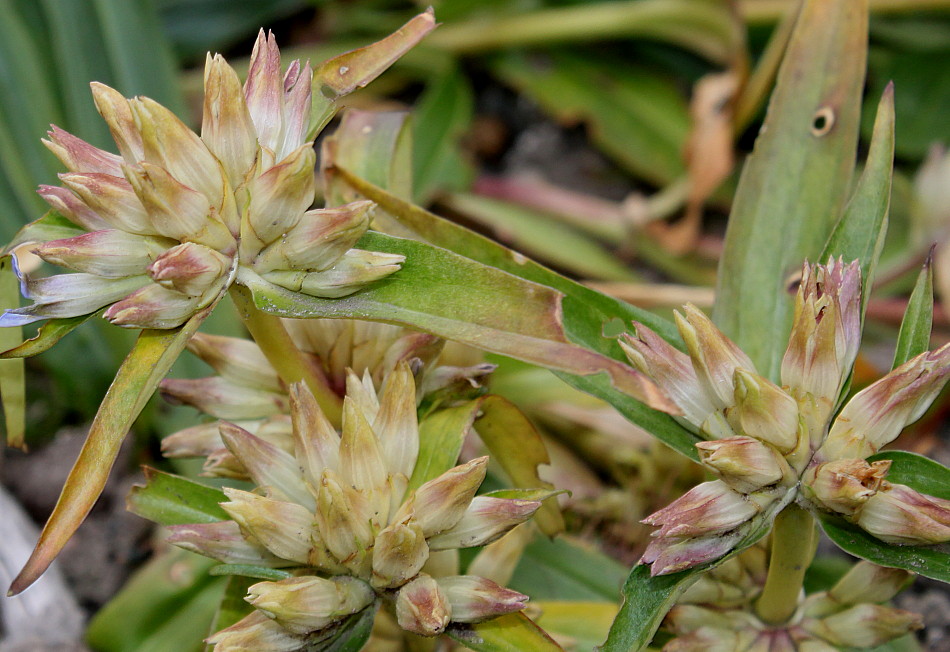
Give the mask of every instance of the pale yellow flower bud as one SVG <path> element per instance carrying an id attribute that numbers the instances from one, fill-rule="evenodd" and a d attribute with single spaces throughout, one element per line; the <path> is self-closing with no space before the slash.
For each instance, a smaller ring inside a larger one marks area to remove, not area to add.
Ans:
<path id="1" fill-rule="evenodd" d="M 344 576 L 327 579 L 311 576 L 301 576 L 274 582 L 263 582 L 250 586 L 246 601 L 288 630 L 296 634 L 307 634 L 321 629 L 344 617 L 360 611 L 375 600 L 375 593 L 366 583 L 358 579 Z"/>
<path id="2" fill-rule="evenodd" d="M 736 437 L 728 439 L 696 443 L 700 457 L 700 461 L 718 475 L 721 480 L 738 492 L 748 494 L 787 478 L 791 480 L 795 475 L 783 457 L 771 446 L 751 437 Z"/>

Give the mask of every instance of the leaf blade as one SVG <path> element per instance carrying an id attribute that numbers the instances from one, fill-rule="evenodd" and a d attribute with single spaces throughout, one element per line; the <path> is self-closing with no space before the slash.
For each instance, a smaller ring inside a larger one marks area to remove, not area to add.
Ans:
<path id="1" fill-rule="evenodd" d="M 142 517 L 162 525 L 177 525 L 199 523 L 212 523 L 230 519 L 229 515 L 218 505 L 228 500 L 224 493 L 218 489 L 192 481 L 182 477 L 145 467 L 146 486 L 138 485 L 133 487 L 127 499 L 128 510 Z"/>

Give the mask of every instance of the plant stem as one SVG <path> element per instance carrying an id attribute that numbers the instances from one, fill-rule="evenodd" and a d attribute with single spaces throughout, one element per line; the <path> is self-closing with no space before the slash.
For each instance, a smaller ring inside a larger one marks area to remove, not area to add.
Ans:
<path id="1" fill-rule="evenodd" d="M 809 513 L 793 503 L 785 508 L 776 518 L 772 534 L 769 568 L 764 588 L 755 605 L 757 615 L 767 624 L 781 624 L 787 622 L 796 611 L 805 573 L 815 554 L 817 539 L 814 519 Z"/>
<path id="2" fill-rule="evenodd" d="M 283 382 L 289 385 L 295 382 L 304 381 L 310 389 L 327 418 L 336 426 L 340 426 L 342 418 L 342 400 L 332 389 L 327 379 L 296 346 L 279 317 L 269 314 L 257 309 L 248 290 L 238 285 L 232 285 L 229 291 L 241 318 L 254 340 L 277 372 Z"/>

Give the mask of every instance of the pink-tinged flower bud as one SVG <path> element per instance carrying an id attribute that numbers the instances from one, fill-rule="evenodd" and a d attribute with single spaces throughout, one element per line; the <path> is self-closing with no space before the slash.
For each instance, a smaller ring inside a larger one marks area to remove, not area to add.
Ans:
<path id="1" fill-rule="evenodd" d="M 402 585 L 418 574 L 429 557 L 429 549 L 420 525 L 411 522 L 405 524 L 394 523 L 382 530 L 375 538 L 372 565 L 372 585 L 377 588 L 395 588 Z"/>
<path id="2" fill-rule="evenodd" d="M 284 87 L 281 77 L 280 55 L 273 32 L 266 33 L 261 29 L 252 51 L 250 67 L 244 87 L 244 93 L 249 112 L 257 133 L 260 146 L 275 152 L 280 148 L 280 135 L 283 128 L 283 114 L 282 105 Z"/>
<path id="3" fill-rule="evenodd" d="M 294 502 L 310 510 L 315 508 L 315 500 L 310 490 L 304 482 L 298 466 L 293 456 L 264 440 L 233 424 L 223 423 L 219 426 L 221 435 L 226 446 L 243 464 L 251 477 L 258 486 L 266 488 L 270 496 L 276 499 Z"/>
<path id="4" fill-rule="evenodd" d="M 339 457 L 340 437 L 319 406 L 313 394 L 303 381 L 291 385 L 290 390 L 291 417 L 293 428 L 293 452 L 307 481 L 313 486 L 317 486 L 325 469 L 338 469 Z"/>
<path id="5" fill-rule="evenodd" d="M 755 368 L 748 356 L 743 352 L 716 327 L 708 317 L 694 306 L 688 304 L 683 307 L 685 317 L 677 311 L 675 315 L 677 326 L 685 343 L 697 377 L 705 389 L 707 395 L 719 410 L 734 405 L 734 377 L 737 369 L 743 369 L 754 373 Z"/>
<path id="6" fill-rule="evenodd" d="M 738 492 L 748 494 L 792 476 L 793 472 L 782 456 L 771 446 L 751 437 L 736 437 L 728 439 L 696 443 L 701 462 L 719 476 L 722 481 Z"/>
<path id="7" fill-rule="evenodd" d="M 279 393 L 237 384 L 223 377 L 210 377 L 197 379 L 170 378 L 163 380 L 160 386 L 161 393 L 166 400 L 174 404 L 185 404 L 190 405 L 216 418 L 236 421 L 274 415 L 286 411 L 288 403 L 286 396 Z"/>
<path id="8" fill-rule="evenodd" d="M 103 317 L 114 325 L 131 328 L 169 329 L 182 325 L 190 317 L 213 298 L 204 299 L 183 294 L 175 290 L 170 290 L 154 284 L 148 284 L 120 301 L 116 302 L 103 313 Z"/>
<path id="9" fill-rule="evenodd" d="M 226 564 L 246 564 L 270 567 L 278 567 L 292 565 L 289 561 L 275 556 L 262 546 L 250 542 L 243 535 L 237 522 L 233 521 L 223 521 L 219 522 L 169 526 L 170 535 L 165 541 L 181 548 L 206 556 Z"/>
<path id="10" fill-rule="evenodd" d="M 660 530 L 654 533 L 654 537 L 693 537 L 701 535 L 727 532 L 747 521 L 761 511 L 761 507 L 747 496 L 734 490 L 720 480 L 716 480 L 698 485 L 668 506 L 643 519 L 642 522 L 649 525 L 660 526 Z"/>
<path id="11" fill-rule="evenodd" d="M 880 603 L 888 601 L 896 595 L 913 580 L 914 575 L 908 571 L 896 568 L 888 568 L 864 561 L 860 561 L 851 568 L 828 592 L 828 596 L 842 605 L 855 605 L 861 603 Z"/>
<path id="12" fill-rule="evenodd" d="M 147 267 L 167 249 L 176 243 L 170 239 L 140 236 L 117 230 L 101 230 L 69 238 L 47 242 L 36 247 L 33 252 L 47 262 L 80 272 L 88 273 L 107 278 L 121 278 L 144 274 Z"/>
<path id="13" fill-rule="evenodd" d="M 851 459 L 845 459 L 821 464 L 810 468 L 803 477 L 802 484 L 805 495 L 825 509 L 848 516 L 855 514 L 884 484 L 884 479 L 891 465 L 889 460 L 878 461 L 870 464 L 863 460 Z"/>
<path id="14" fill-rule="evenodd" d="M 404 503 L 394 520 L 398 521 L 410 518 L 421 527 L 426 537 L 430 537 L 455 527 L 462 518 L 472 501 L 486 474 L 488 461 L 488 456 L 474 459 L 462 465 L 453 468 L 419 487 L 411 498 Z"/>
<path id="15" fill-rule="evenodd" d="M 528 520 L 541 506 L 540 501 L 497 498 L 486 496 L 478 496 L 473 499 L 462 517 L 455 526 L 428 539 L 431 550 L 439 550 L 454 548 L 464 548 L 485 545 L 498 539 L 517 525 Z"/>
<path id="16" fill-rule="evenodd" d="M 815 418 L 823 424 L 836 404 L 841 389 L 852 367 L 860 343 L 861 313 L 861 268 L 856 260 L 848 264 L 831 258 L 826 265 L 804 265 L 796 303 L 793 325 L 788 348 L 783 359 L 781 373 L 782 381 L 800 401 L 810 394 L 822 413 Z"/>
<path id="17" fill-rule="evenodd" d="M 708 536 L 682 538 L 676 537 L 657 537 L 650 542 L 639 562 L 651 565 L 650 572 L 651 576 L 658 576 L 676 572 L 720 558 L 731 550 L 741 539 L 743 534 L 741 530 Z"/>
<path id="18" fill-rule="evenodd" d="M 869 498 L 856 517 L 856 524 L 878 538 L 889 543 L 909 545 L 930 545 L 950 541 L 950 501 L 922 494 L 905 485 L 886 483 L 879 491 Z"/>
<path id="19" fill-rule="evenodd" d="M 111 228 L 122 230 L 136 235 L 161 235 L 152 224 L 148 214 L 127 180 L 121 177 L 95 173 L 67 173 L 59 175 L 64 186 L 75 193 L 83 203 Z"/>
<path id="20" fill-rule="evenodd" d="M 148 274 L 157 283 L 168 290 L 175 290 L 191 297 L 204 297 L 210 291 L 217 294 L 231 265 L 231 259 L 205 246 L 193 243 L 185 243 L 171 248 L 158 257 L 148 268 Z"/>
<path id="21" fill-rule="evenodd" d="M 399 626 L 405 630 L 423 636 L 436 636 L 444 631 L 452 616 L 451 607 L 447 598 L 435 579 L 423 573 L 400 589 L 396 599 L 396 613 Z"/>
<path id="22" fill-rule="evenodd" d="M 529 598 L 521 593 L 502 587 L 488 579 L 472 575 L 441 577 L 436 580 L 450 606 L 452 622 L 477 623 L 508 613 L 519 611 L 524 609 Z"/>
<path id="23" fill-rule="evenodd" d="M 296 652 L 307 647 L 306 637 L 295 635 L 259 611 L 254 611 L 234 625 L 218 632 L 205 641 L 214 646 L 214 652 L 247 652 L 252 650 L 256 652 Z"/>
<path id="24" fill-rule="evenodd" d="M 347 397 L 344 401 L 343 425 L 339 453 L 338 471 L 343 482 L 365 496 L 371 503 L 374 513 L 372 517 L 377 523 L 388 521 L 389 495 L 382 496 L 383 500 L 377 502 L 375 494 L 386 494 L 387 471 L 375 431 L 352 400 Z M 378 512 L 385 507 L 385 513 Z"/>
<path id="25" fill-rule="evenodd" d="M 334 265 L 328 269 L 320 272 L 288 271 L 279 270 L 265 273 L 261 275 L 264 279 L 288 289 L 323 298 L 339 298 L 353 293 L 370 283 L 383 278 L 398 270 L 405 257 L 401 255 L 351 249 L 338 259 Z"/>
<path id="26" fill-rule="evenodd" d="M 419 442 L 416 402 L 416 390 L 414 378 L 408 363 L 401 360 L 388 375 L 380 397 L 379 410 L 373 428 L 379 440 L 380 449 L 388 472 L 393 475 L 401 474 L 407 477 L 411 476 L 418 456 Z"/>
<path id="27" fill-rule="evenodd" d="M 655 381 L 663 391 L 683 412 L 683 418 L 696 427 L 700 427 L 710 414 L 716 410 L 696 374 L 689 356 L 676 349 L 647 327 L 635 322 L 636 336 L 624 334 L 618 342 L 632 365 Z"/>
<path id="28" fill-rule="evenodd" d="M 36 191 L 50 206 L 53 210 L 59 213 L 77 225 L 91 232 L 113 228 L 87 205 L 74 193 L 66 188 L 56 186 L 40 185 Z"/>
<path id="29" fill-rule="evenodd" d="M 905 427 L 922 416 L 943 387 L 950 373 L 950 343 L 935 351 L 924 353 L 908 361 L 857 394 L 848 402 L 836 418 L 824 443 L 816 454 L 820 460 L 833 460 L 843 458 L 865 458 L 896 438 Z"/>
<path id="30" fill-rule="evenodd" d="M 50 140 L 42 139 L 43 143 L 67 168 L 71 172 L 92 172 L 122 177 L 122 158 L 111 153 L 100 149 L 65 131 L 51 124 L 51 130 L 47 132 Z"/>
<path id="31" fill-rule="evenodd" d="M 282 391 L 282 385 L 277 374 L 257 344 L 246 339 L 213 335 L 199 332 L 192 336 L 187 345 L 189 350 L 223 377 L 235 383 L 274 392 Z"/>
<path id="32" fill-rule="evenodd" d="M 907 611 L 880 605 L 864 603 L 856 605 L 836 614 L 817 620 L 807 619 L 802 622 L 802 627 L 810 633 L 836 646 L 852 648 L 868 648 L 878 646 L 923 627 L 923 622 L 919 615 Z"/>
<path id="33" fill-rule="evenodd" d="M 311 533 L 314 527 L 314 515 L 305 508 L 295 503 L 275 500 L 247 492 L 229 488 L 223 490 L 231 502 L 221 503 L 222 508 L 247 532 L 264 547 L 278 557 L 303 564 L 308 562 L 312 546 Z"/>
<path id="34" fill-rule="evenodd" d="M 301 576 L 274 582 L 263 582 L 250 586 L 246 600 L 256 608 L 293 633 L 302 635 L 322 629 L 342 618 L 362 610 L 375 600 L 375 592 L 364 582 L 356 578 L 344 576 L 327 579 L 311 576 Z"/>
<path id="35" fill-rule="evenodd" d="M 788 453 L 797 446 L 801 429 L 798 405 L 795 399 L 773 383 L 762 377 L 738 367 L 734 376 L 734 397 L 735 405 L 726 411 L 727 418 L 736 432 L 758 439 L 774 446 L 783 453 Z"/>
<path id="36" fill-rule="evenodd" d="M 258 146 L 255 129 L 243 97 L 242 87 L 237 75 L 221 56 L 207 54 L 204 75 L 205 92 L 201 133 L 201 138 L 209 149 L 220 161 L 226 172 L 232 187 L 240 186 L 257 157 Z"/>
<path id="37" fill-rule="evenodd" d="M 91 82 L 90 87 L 97 110 L 108 125 L 113 138 L 125 163 L 131 165 L 144 160 L 144 154 L 141 135 L 135 124 L 128 100 L 117 91 L 99 82 Z"/>
<path id="38" fill-rule="evenodd" d="M 368 577 L 371 571 L 369 554 L 374 539 L 370 524 L 371 514 L 369 504 L 364 496 L 343 483 L 338 475 L 327 468 L 323 473 L 317 495 L 317 524 L 325 545 L 340 563 L 362 577 Z"/>

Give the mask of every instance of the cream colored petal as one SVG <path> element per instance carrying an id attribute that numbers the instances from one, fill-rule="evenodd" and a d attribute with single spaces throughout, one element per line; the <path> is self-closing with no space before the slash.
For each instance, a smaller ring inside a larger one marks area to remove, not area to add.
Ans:
<path id="1" fill-rule="evenodd" d="M 293 430 L 295 457 L 300 465 L 305 478 L 316 487 L 325 469 L 330 469 L 335 472 L 339 472 L 340 437 L 320 408 L 311 392 L 304 382 L 298 382 L 290 386 L 290 401 Z"/>
<path id="2" fill-rule="evenodd" d="M 134 121 L 129 103 L 118 91 L 98 82 L 91 82 L 90 87 L 97 110 L 106 122 L 122 156 L 127 164 L 135 164 L 144 160 L 142 139 L 139 130 Z"/>
<path id="3" fill-rule="evenodd" d="M 310 555 L 311 543 L 311 533 L 314 523 L 314 516 L 309 510 L 299 504 L 268 498 L 252 493 L 226 487 L 223 490 L 230 501 L 221 503 L 221 507 L 257 542 L 279 558 L 300 564 L 307 564 Z"/>
<path id="4" fill-rule="evenodd" d="M 122 176 L 121 164 L 123 159 L 111 153 L 98 148 L 52 124 L 51 130 L 47 132 L 50 140 L 42 140 L 43 144 L 72 172 L 101 173 L 116 176 Z"/>
<path id="5" fill-rule="evenodd" d="M 206 59 L 204 82 L 205 89 L 201 137 L 210 150 L 221 162 L 230 180 L 232 187 L 236 187 L 242 183 L 246 174 L 253 165 L 258 151 L 256 132 L 245 102 L 240 81 L 236 73 L 218 53 L 212 56 L 209 52 Z"/>
<path id="6" fill-rule="evenodd" d="M 160 238 L 134 235 L 118 230 L 101 230 L 65 239 L 48 241 L 36 247 L 33 252 L 47 262 L 80 272 L 88 273 L 107 278 L 120 278 L 145 274 L 147 266 L 153 262 L 162 252 L 174 245 L 174 241 Z"/>

